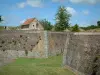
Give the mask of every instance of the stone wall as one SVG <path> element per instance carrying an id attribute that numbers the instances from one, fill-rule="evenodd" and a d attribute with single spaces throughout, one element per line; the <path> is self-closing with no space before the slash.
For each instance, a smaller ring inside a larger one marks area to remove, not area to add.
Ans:
<path id="1" fill-rule="evenodd" d="M 31 58 L 40 57 L 46 57 L 44 46 L 44 44 L 45 46 L 44 41 L 45 36 L 44 38 L 44 32 L 42 31 L 18 31 L 20 30 L 16 31 L 12 31 L 8 30 L 6 31 L 0 31 L 0 65 L 10 62 L 11 60 L 16 58 L 19 57 L 33 57 Z"/>
<path id="2" fill-rule="evenodd" d="M 49 56 L 56 55 L 63 53 L 66 40 L 67 36 L 67 33 L 65 32 L 48 32 L 48 52 Z"/>
<path id="3" fill-rule="evenodd" d="M 53 32 L 41 31 L 23 30 L 19 30 L 13 31 L 8 30 L 4 31 L 0 31 L 0 65 L 2 65 L 10 62 L 14 59 L 18 58 L 19 57 L 25 57 L 34 58 L 38 57 L 47 58 L 49 56 L 57 55 L 63 53 L 63 65 L 66 66 L 72 70 L 79 75 L 100 75 L 100 33 L 76 33 L 58 32 Z"/>
<path id="4" fill-rule="evenodd" d="M 65 46 L 63 60 L 63 65 L 69 68 L 79 75 L 100 75 L 100 33 L 69 33 L 71 34 L 66 34 L 68 35 Z"/>
<path id="5" fill-rule="evenodd" d="M 3 30 L 5 31 L 0 31 L 0 64 L 2 64 L 0 65 L 5 64 L 9 62 L 13 59 L 16 59 L 18 57 L 22 57 L 37 58 L 37 57 L 46 58 L 49 56 L 51 56 L 63 53 L 65 43 L 66 39 L 67 35 L 66 37 L 67 34 L 63 32 L 54 32 L 40 31 L 24 30 Z"/>

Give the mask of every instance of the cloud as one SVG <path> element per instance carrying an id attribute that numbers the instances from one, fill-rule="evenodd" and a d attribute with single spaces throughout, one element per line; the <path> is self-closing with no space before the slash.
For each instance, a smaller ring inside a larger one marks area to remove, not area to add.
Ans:
<path id="1" fill-rule="evenodd" d="M 71 7 L 66 7 L 66 9 L 70 14 L 75 15 L 77 13 L 75 9 Z"/>
<path id="2" fill-rule="evenodd" d="M 70 0 L 70 2 L 75 3 L 84 3 L 95 4 L 99 1 L 100 1 L 100 0 L 74 0 Z"/>
<path id="3" fill-rule="evenodd" d="M 22 24 L 25 22 L 25 18 L 24 20 L 20 21 L 21 25 Z"/>
<path id="4" fill-rule="evenodd" d="M 43 6 L 42 1 L 43 0 L 27 0 L 27 4 L 33 7 L 39 7 Z"/>
<path id="5" fill-rule="evenodd" d="M 68 0 L 52 0 L 52 2 L 63 2 Z"/>
<path id="6" fill-rule="evenodd" d="M 95 4 L 99 2 L 100 2 L 100 0 L 52 0 L 52 2 L 56 2 L 67 1 L 74 3 L 86 3 L 91 4 Z"/>
<path id="7" fill-rule="evenodd" d="M 52 2 L 59 2 L 61 0 L 52 0 Z"/>
<path id="8" fill-rule="evenodd" d="M 89 11 L 87 10 L 83 10 L 85 11 L 81 11 L 86 15 L 90 14 L 89 13 Z"/>
<path id="9" fill-rule="evenodd" d="M 20 8 L 23 8 L 27 5 L 25 4 L 27 3 L 23 2 L 16 5 Z"/>
<path id="10" fill-rule="evenodd" d="M 43 5 L 42 0 L 27 0 L 24 2 L 19 3 L 16 5 L 20 8 L 24 8 L 25 6 L 38 7 L 42 7 Z"/>

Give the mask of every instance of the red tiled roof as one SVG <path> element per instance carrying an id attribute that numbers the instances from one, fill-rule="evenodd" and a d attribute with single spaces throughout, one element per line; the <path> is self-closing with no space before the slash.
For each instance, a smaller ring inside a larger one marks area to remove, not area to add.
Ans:
<path id="1" fill-rule="evenodd" d="M 31 23 L 36 19 L 34 18 L 29 18 L 31 19 L 27 19 L 22 25 L 27 25 Z"/>

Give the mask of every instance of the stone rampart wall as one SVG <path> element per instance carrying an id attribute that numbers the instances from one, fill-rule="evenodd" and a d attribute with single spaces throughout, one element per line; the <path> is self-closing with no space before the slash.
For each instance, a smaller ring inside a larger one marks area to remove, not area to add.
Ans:
<path id="1" fill-rule="evenodd" d="M 16 31 L 12 31 L 8 30 L 9 31 L 0 31 L 0 65 L 5 64 L 3 63 L 8 63 L 10 60 L 15 59 L 18 57 L 29 57 L 33 58 L 38 57 L 45 57 L 46 55 L 45 56 L 44 41 L 44 33 L 43 31 L 39 32 L 41 31 L 18 31 L 20 30 Z"/>
<path id="2" fill-rule="evenodd" d="M 74 72 L 78 73 L 78 75 L 100 75 L 100 33 L 70 33 L 67 38 L 65 47 L 64 52 L 63 62 L 64 66 L 70 67 Z"/>
<path id="3" fill-rule="evenodd" d="M 63 53 L 66 41 L 67 35 L 67 33 L 65 32 L 48 32 L 48 50 L 49 56 L 56 55 Z"/>
<path id="4" fill-rule="evenodd" d="M 54 32 L 40 31 L 24 30 L 3 30 L 5 31 L 0 31 L 0 64 L 8 63 L 9 62 L 13 59 L 16 59 L 18 57 L 22 57 L 37 58 L 37 57 L 42 58 L 40 57 L 44 58 L 48 58 L 46 57 L 51 56 L 63 53 L 64 49 L 64 47 L 67 35 L 66 37 L 66 33 L 62 32 Z"/>

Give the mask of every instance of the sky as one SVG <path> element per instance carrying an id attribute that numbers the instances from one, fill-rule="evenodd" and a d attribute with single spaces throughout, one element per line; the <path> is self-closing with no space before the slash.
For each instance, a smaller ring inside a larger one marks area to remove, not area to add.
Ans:
<path id="1" fill-rule="evenodd" d="M 97 21 L 100 20 L 100 0 L 0 0 L 0 15 L 2 15 L 4 20 L 4 22 L 2 22 L 2 25 L 11 26 L 18 26 L 22 24 L 26 19 L 30 18 L 34 18 L 34 17 L 38 19 L 39 20 L 43 19 L 47 19 L 49 21 L 54 25 L 55 23 L 55 16 L 59 7 L 61 6 L 65 6 L 66 10 L 71 14 L 72 14 L 72 17 L 70 19 L 70 24 L 72 25 L 79 24 L 77 25 L 81 26 L 96 25 Z"/>

